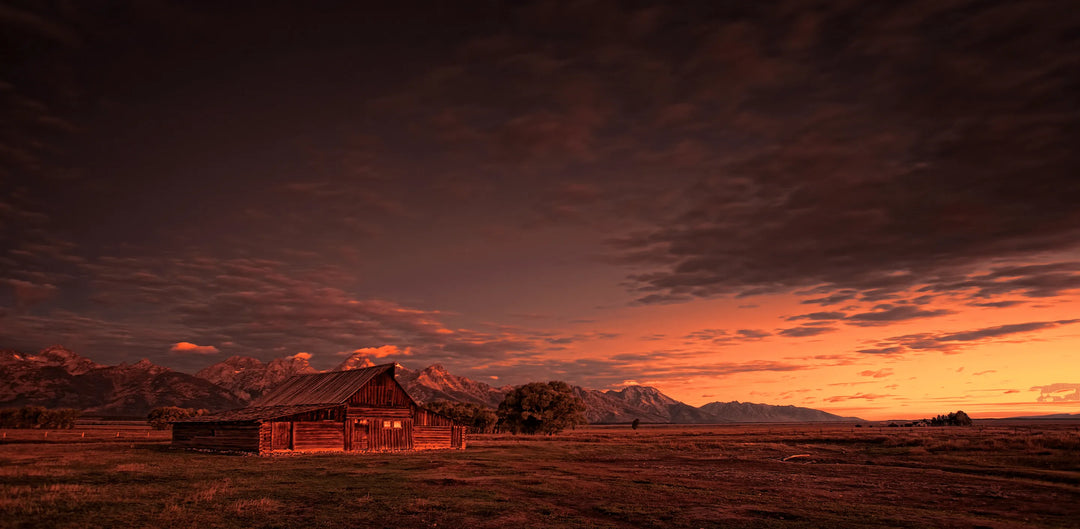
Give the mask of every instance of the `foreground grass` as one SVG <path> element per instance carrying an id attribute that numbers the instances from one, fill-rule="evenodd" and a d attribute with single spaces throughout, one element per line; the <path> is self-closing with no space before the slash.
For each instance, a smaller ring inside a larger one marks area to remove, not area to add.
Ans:
<path id="1" fill-rule="evenodd" d="M 1076 527 L 1080 516 L 1080 436 L 1074 426 L 918 429 L 804 426 L 757 426 L 621 428 L 590 428 L 552 437 L 474 436 L 467 450 L 367 455 L 319 454 L 272 457 L 229 456 L 171 450 L 162 442 L 0 444 L 0 527 L 374 527 Z"/>

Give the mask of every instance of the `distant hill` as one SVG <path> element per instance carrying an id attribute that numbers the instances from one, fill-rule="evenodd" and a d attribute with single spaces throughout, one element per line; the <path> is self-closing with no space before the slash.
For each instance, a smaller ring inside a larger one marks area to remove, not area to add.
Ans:
<path id="1" fill-rule="evenodd" d="M 199 378 L 156 365 L 146 360 L 130 365 L 103 366 L 62 347 L 56 346 L 47 348 L 36 354 L 25 355 L 8 350 L 0 352 L 0 407 L 18 407 L 32 405 L 53 408 L 76 408 L 92 414 L 126 416 L 145 416 L 151 409 L 161 406 L 177 406 L 215 410 L 235 407 L 243 403 L 226 389 Z"/>
<path id="2" fill-rule="evenodd" d="M 155 365 L 146 360 L 130 365 L 109 366 L 98 364 L 62 347 L 54 346 L 28 356 L 11 350 L 0 350 L 0 408 L 30 405 L 79 408 L 91 414 L 141 416 L 158 406 L 177 406 L 215 411 L 240 407 L 254 400 L 293 375 L 319 372 L 308 363 L 308 355 L 300 354 L 264 362 L 253 357 L 235 356 L 202 369 L 193 376 Z M 653 387 L 633 385 L 616 390 L 595 390 L 573 385 L 573 392 L 586 403 L 585 418 L 591 423 L 629 423 L 636 419 L 648 423 L 713 424 L 736 422 L 815 422 L 860 420 L 835 415 L 809 408 L 734 402 L 715 402 L 695 407 L 669 397 Z M 453 374 L 438 363 L 418 371 L 398 365 L 397 379 L 411 396 L 420 403 L 443 400 L 472 403 L 496 409 L 512 386 L 497 387 Z M 352 354 L 332 371 L 355 369 L 375 365 L 371 359 L 360 354 Z"/>
<path id="3" fill-rule="evenodd" d="M 1066 419 L 1080 420 L 1080 413 L 1058 413 L 1056 414 L 1037 415 L 1031 416 L 1009 417 L 1001 420 L 1048 420 L 1053 419 L 1057 420 Z"/>
<path id="4" fill-rule="evenodd" d="M 701 406 L 700 410 L 727 422 L 767 423 L 784 422 L 835 422 L 861 420 L 853 417 L 844 417 L 828 413 L 820 410 L 789 405 L 782 406 L 733 401 L 731 402 L 713 402 Z"/>

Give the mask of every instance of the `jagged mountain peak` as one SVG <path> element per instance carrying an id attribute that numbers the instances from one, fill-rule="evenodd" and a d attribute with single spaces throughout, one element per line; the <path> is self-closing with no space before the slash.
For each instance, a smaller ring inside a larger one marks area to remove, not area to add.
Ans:
<path id="1" fill-rule="evenodd" d="M 253 357 L 235 356 L 207 367 L 197 372 L 195 376 L 227 389 L 240 400 L 247 402 L 259 397 L 268 390 L 293 375 L 318 372 L 308 362 L 310 355 L 301 353 L 295 355 L 274 359 L 266 363 Z"/>
<path id="2" fill-rule="evenodd" d="M 256 358 L 248 356 L 235 355 L 221 362 L 223 364 L 239 369 L 247 369 L 260 367 L 265 365 L 262 361 Z"/>
<path id="3" fill-rule="evenodd" d="M 38 355 L 60 359 L 82 358 L 79 355 L 63 346 L 59 345 L 53 345 L 44 348 L 38 352 Z"/>
<path id="4" fill-rule="evenodd" d="M 22 355 L 12 350 L 10 355 L 5 358 L 9 360 L 20 360 L 36 364 L 61 367 L 70 374 L 82 374 L 103 366 L 87 358 L 81 356 L 63 346 L 55 345 L 44 348 L 36 354 Z"/>
<path id="5" fill-rule="evenodd" d="M 81 409 L 88 413 L 129 416 L 145 416 L 150 409 L 161 406 L 177 406 L 203 408 L 219 410 L 237 406 L 240 402 L 225 389 L 201 379 L 154 364 L 147 359 L 134 363 L 111 366 L 97 364 L 63 347 L 49 347 L 34 355 L 11 354 L 0 357 L 5 360 L 0 367 L 5 384 L 0 384 L 0 407 L 39 406 L 58 408 L 68 407 Z"/>
<path id="6" fill-rule="evenodd" d="M 423 370 L 425 372 L 435 374 L 441 374 L 450 375 L 450 373 L 442 364 L 436 363 L 430 365 Z"/>
<path id="7" fill-rule="evenodd" d="M 365 368 L 377 365 L 367 356 L 362 353 L 353 353 L 336 367 L 331 371 L 345 371 Z"/>

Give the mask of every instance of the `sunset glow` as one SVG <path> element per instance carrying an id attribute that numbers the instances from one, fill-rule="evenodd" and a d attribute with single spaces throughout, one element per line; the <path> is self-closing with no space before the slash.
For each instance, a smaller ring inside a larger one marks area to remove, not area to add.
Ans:
<path id="1" fill-rule="evenodd" d="M 162 3 L 113 10 L 5 8 L 7 63 L 0 77 L 0 102 L 11 117 L 0 124 L 0 347 L 29 353 L 59 343 L 99 363 L 150 361 L 189 373 L 235 355 L 272 359 L 304 354 L 317 369 L 331 369 L 353 352 L 419 369 L 437 362 L 455 374 L 497 385 L 559 380 L 598 390 L 644 384 L 691 405 L 733 400 L 808 407 L 868 419 L 921 418 L 962 409 L 977 418 L 1080 412 L 1080 144 L 1075 71 L 1080 68 L 1076 14 L 1052 3 L 907 3 L 834 7 L 746 2 L 640 7 L 616 3 L 532 3 L 432 9 L 421 17 L 405 8 L 329 6 L 301 14 L 269 4 L 259 9 Z"/>

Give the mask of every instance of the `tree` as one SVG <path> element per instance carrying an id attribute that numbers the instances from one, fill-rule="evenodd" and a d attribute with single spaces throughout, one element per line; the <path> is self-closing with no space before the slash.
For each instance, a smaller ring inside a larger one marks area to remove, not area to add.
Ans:
<path id="1" fill-rule="evenodd" d="M 507 393 L 497 412 L 503 426 L 512 433 L 523 433 L 527 434 L 544 433 L 550 435 L 560 432 L 567 427 L 585 423 L 584 413 L 585 406 L 582 400 L 575 395 L 569 385 L 560 381 L 553 381 L 546 383 L 536 382 L 517 387 Z"/>
<path id="2" fill-rule="evenodd" d="M 973 423 L 971 418 L 963 411 L 958 411 L 947 415 L 939 415 L 928 421 L 931 426 L 972 426 Z"/>
<path id="3" fill-rule="evenodd" d="M 155 429 L 160 430 L 169 429 L 171 421 L 183 419 L 203 414 L 199 410 L 169 406 L 167 407 L 161 407 L 153 409 L 147 416 L 147 422 Z"/>
<path id="4" fill-rule="evenodd" d="M 471 432 L 482 433 L 489 433 L 493 431 L 498 420 L 496 413 L 489 408 L 471 403 L 444 401 L 435 401 L 424 405 L 427 409 L 450 418 L 460 425 L 468 426 Z"/>
<path id="5" fill-rule="evenodd" d="M 636 418 L 632 421 L 631 425 L 633 430 L 637 430 L 639 427 L 640 423 L 640 419 Z"/>

